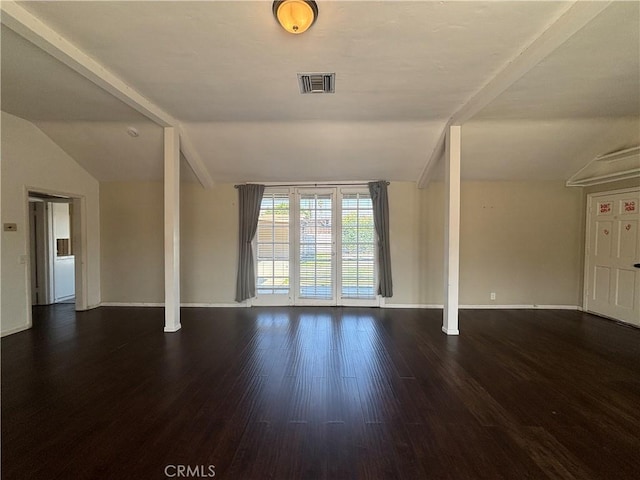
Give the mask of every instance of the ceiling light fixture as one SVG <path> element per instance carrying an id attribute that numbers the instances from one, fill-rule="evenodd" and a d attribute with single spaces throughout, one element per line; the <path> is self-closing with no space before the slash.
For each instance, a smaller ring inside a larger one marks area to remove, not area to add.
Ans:
<path id="1" fill-rule="evenodd" d="M 316 21 L 318 14 L 318 10 L 316 2 L 312 0 L 277 0 L 273 2 L 273 14 L 284 29 L 290 33 L 295 34 L 299 34 L 305 32 Z"/>

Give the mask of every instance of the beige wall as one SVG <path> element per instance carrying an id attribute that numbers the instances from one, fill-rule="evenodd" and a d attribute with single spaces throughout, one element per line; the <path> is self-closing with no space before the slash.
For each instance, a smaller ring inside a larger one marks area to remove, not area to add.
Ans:
<path id="1" fill-rule="evenodd" d="M 27 255 L 26 188 L 83 197 L 86 201 L 88 250 L 88 306 L 105 303 L 163 303 L 163 187 L 161 183 L 105 183 L 101 185 L 34 125 L 16 117 L 2 113 L 2 221 L 17 223 L 18 232 L 2 232 L 2 333 L 29 327 L 30 308 L 27 264 L 20 264 L 21 256 Z M 581 305 L 585 195 L 589 193 L 638 185 L 638 179 L 584 189 L 564 187 L 563 182 L 462 182 L 460 301 L 462 305 Z M 186 303 L 234 304 L 237 251 L 237 193 L 232 185 L 218 185 L 207 191 L 194 184 L 183 184 L 181 193 L 182 301 Z M 440 305 L 443 298 L 444 187 L 437 181 L 421 191 L 412 182 L 394 182 L 389 186 L 391 251 L 393 264 L 394 297 L 386 302 L 392 305 Z M 488 298 L 493 290 L 498 295 L 495 302 Z"/>
<path id="2" fill-rule="evenodd" d="M 421 192 L 413 182 L 391 182 L 388 192 L 389 198 L 390 246 L 391 252 L 393 288 L 394 296 L 385 300 L 387 304 L 414 304 L 419 302 L 421 287 L 420 270 L 421 248 L 422 242 L 420 238 L 421 223 L 420 218 L 422 211 Z"/>
<path id="3" fill-rule="evenodd" d="M 464 305 L 566 305 L 575 306 L 581 304 L 580 283 L 582 276 L 582 194 L 578 190 L 566 188 L 562 182 L 463 182 L 461 194 L 461 244 L 460 303 Z M 496 292 L 496 301 L 490 301 L 490 292 Z"/>
<path id="4" fill-rule="evenodd" d="M 27 197 L 28 189 L 50 193 L 55 193 L 84 198 L 86 208 L 87 268 L 87 299 L 89 308 L 100 304 L 100 230 L 99 207 L 99 183 L 32 123 L 2 112 L 1 156 L 1 177 L 2 223 L 17 223 L 17 232 L 2 232 L 1 299 L 1 330 L 3 335 L 30 327 L 31 305 L 28 260 L 29 237 L 27 219 L 28 204 Z M 26 263 L 20 263 L 22 257 Z"/>
<path id="5" fill-rule="evenodd" d="M 181 203 L 181 257 L 182 273 L 181 278 L 182 302 L 190 303 L 221 304 L 235 304 L 235 289 L 236 283 L 238 220 L 237 190 L 230 184 L 216 185 L 213 189 L 207 190 L 192 184 L 186 185 L 182 184 Z"/>
<path id="6" fill-rule="evenodd" d="M 102 252 L 102 298 L 105 303 L 164 303 L 163 216 L 163 184 L 134 182 L 129 183 L 105 183 L 101 184 Z M 232 185 L 216 185 L 211 189 L 205 190 L 197 185 L 182 183 L 181 191 L 181 303 L 234 304 L 237 254 L 237 192 Z"/>
<path id="7" fill-rule="evenodd" d="M 101 227 L 101 264 L 102 302 L 144 303 L 160 303 L 164 301 L 163 196 L 163 184 L 157 182 L 137 183 L 101 183 L 101 200 L 100 205 Z"/>
<path id="8" fill-rule="evenodd" d="M 425 305 L 442 305 L 444 293 L 444 230 L 445 212 L 444 208 L 445 194 L 442 182 L 437 182 L 428 184 L 425 189 L 421 190 L 421 213 L 420 217 L 421 221 L 419 242 L 420 248 L 420 261 L 418 265 L 420 282 L 418 303 Z"/>
<path id="9" fill-rule="evenodd" d="M 163 303 L 163 187 L 161 183 L 137 183 L 105 183 L 101 184 L 102 252 L 102 298 L 104 303 Z M 219 184 L 208 190 L 192 184 L 181 184 L 181 303 L 214 304 L 234 304 L 237 257 L 237 191 L 229 184 Z M 391 245 L 394 264 L 394 297 L 392 303 L 415 304 L 420 294 L 420 269 L 417 268 L 420 256 L 418 232 L 420 228 L 419 214 L 421 210 L 420 191 L 411 183 L 393 183 L 390 187 Z"/>
<path id="10" fill-rule="evenodd" d="M 565 188 L 562 182 L 462 182 L 460 302 L 464 305 L 580 305 L 582 269 L 583 195 L 582 190 Z M 103 183 L 101 189 L 103 302 L 158 303 L 163 302 L 162 183 Z M 181 272 L 182 303 L 234 304 L 237 252 L 237 193 L 232 185 L 217 185 L 209 191 L 191 184 L 183 184 L 181 195 Z M 421 191 L 411 182 L 394 182 L 389 186 L 391 251 L 393 266 L 394 297 L 386 301 L 391 305 L 438 305 L 443 303 L 444 190 L 442 183 L 433 183 Z M 497 294 L 496 301 L 491 301 L 488 294 L 493 291 Z"/>
<path id="11" fill-rule="evenodd" d="M 578 189 L 565 188 L 563 182 L 475 182 L 463 181 L 461 187 L 460 305 L 562 305 L 577 306 L 581 304 L 583 208 L 582 192 Z M 411 280 L 416 285 L 405 292 L 395 288 L 395 296 L 387 304 L 441 305 L 443 301 L 444 205 L 444 186 L 442 182 L 433 182 L 416 194 L 411 192 L 411 184 L 396 184 L 390 191 L 390 203 L 391 225 L 403 225 L 394 231 L 391 240 L 395 284 L 399 286 Z M 408 228 L 409 218 L 421 221 L 415 230 Z M 405 250 L 417 244 L 417 253 L 411 254 Z M 496 292 L 496 301 L 490 301 L 490 292 Z"/>

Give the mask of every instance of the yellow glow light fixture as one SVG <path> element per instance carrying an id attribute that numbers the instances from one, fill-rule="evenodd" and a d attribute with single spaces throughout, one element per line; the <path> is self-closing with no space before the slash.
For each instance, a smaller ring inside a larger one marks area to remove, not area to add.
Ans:
<path id="1" fill-rule="evenodd" d="M 282 27 L 287 31 L 293 34 L 299 34 L 305 32 L 315 21 L 318 15 L 318 10 L 316 2 L 312 0 L 277 0 L 273 2 L 273 13 Z"/>

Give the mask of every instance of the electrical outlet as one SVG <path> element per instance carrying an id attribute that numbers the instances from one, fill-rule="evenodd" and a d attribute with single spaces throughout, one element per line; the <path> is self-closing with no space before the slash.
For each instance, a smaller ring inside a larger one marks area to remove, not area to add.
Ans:
<path id="1" fill-rule="evenodd" d="M 490 299 L 492 300 L 496 300 L 496 294 L 495 292 L 491 292 L 490 295 Z"/>

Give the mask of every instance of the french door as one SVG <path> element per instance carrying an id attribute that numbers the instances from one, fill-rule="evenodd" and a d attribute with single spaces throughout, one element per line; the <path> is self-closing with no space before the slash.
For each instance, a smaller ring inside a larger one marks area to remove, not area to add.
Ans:
<path id="1" fill-rule="evenodd" d="M 371 201 L 368 190 L 360 188 L 323 188 L 265 189 L 255 243 L 257 268 L 255 305 L 352 305 L 375 306 L 379 304 L 376 293 L 377 281 L 375 234 Z"/>
<path id="2" fill-rule="evenodd" d="M 335 189 L 297 189 L 296 193 L 297 221 L 294 252 L 298 258 L 294 261 L 295 275 L 294 305 L 336 305 L 336 228 Z"/>

